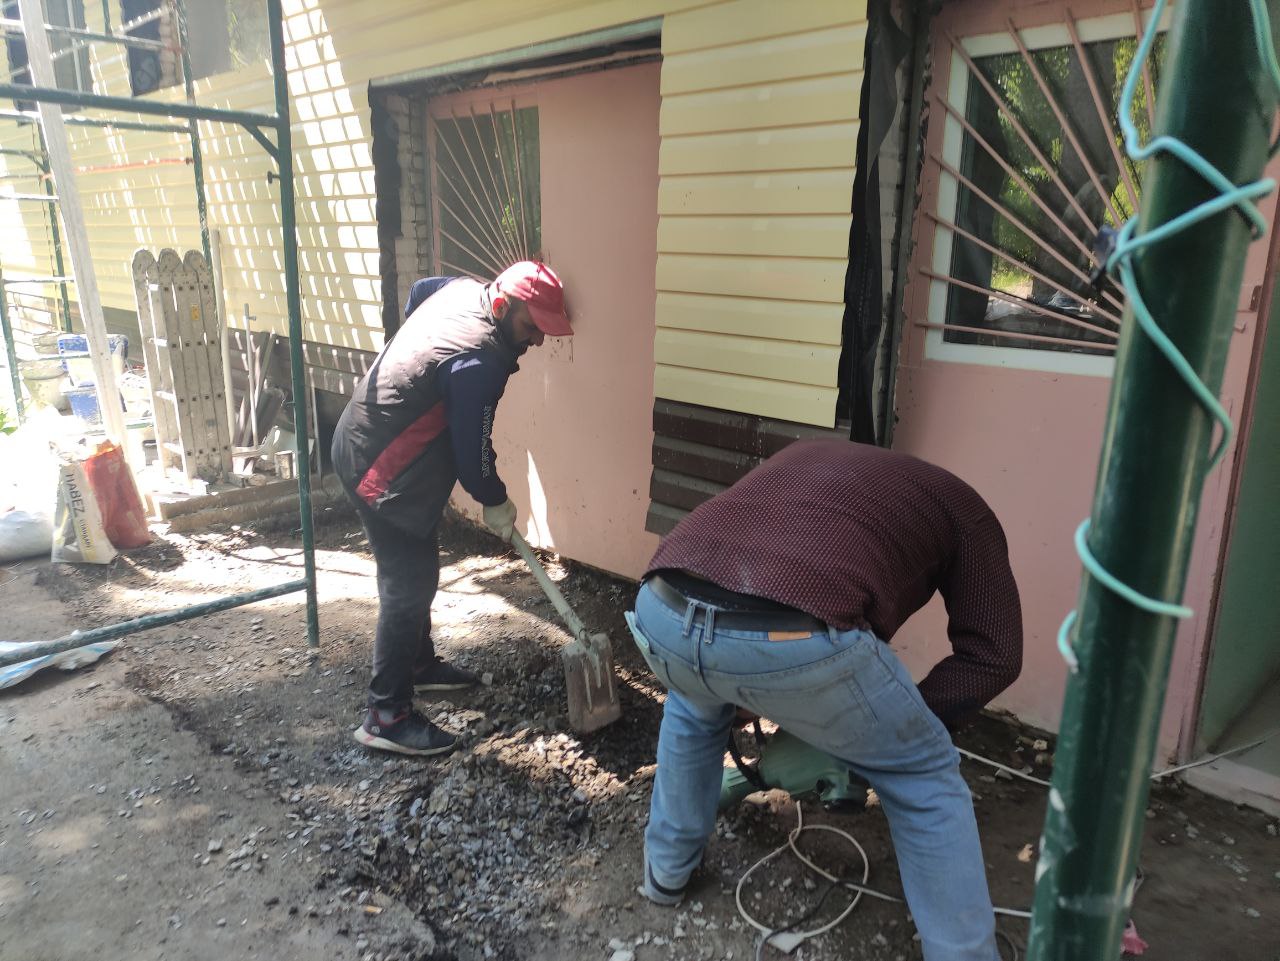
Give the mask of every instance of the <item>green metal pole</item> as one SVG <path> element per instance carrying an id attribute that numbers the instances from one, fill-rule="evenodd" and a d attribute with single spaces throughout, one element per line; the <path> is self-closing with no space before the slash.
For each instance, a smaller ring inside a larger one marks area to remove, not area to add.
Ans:
<path id="1" fill-rule="evenodd" d="M 13 392 L 16 415 L 20 424 L 24 417 L 24 410 L 18 361 L 12 328 L 9 320 L 7 296 L 2 273 L 0 271 L 0 334 L 3 335 Z"/>
<path id="2" fill-rule="evenodd" d="M 1149 785 L 1177 622 L 1168 616 L 1144 613 L 1087 575 L 1082 582 L 1075 647 L 1081 671 L 1069 679 L 1043 839 L 1028 953 L 1028 961 L 1115 961 L 1130 907 Z M 1148 597 L 1177 602 L 1182 596 L 1214 426 L 1165 358 L 1136 325 L 1128 308 L 1118 350 L 1088 543 L 1103 568 Z M 1257 180 L 1266 162 L 1277 93 L 1258 58 L 1248 0 L 1182 0 L 1177 4 L 1156 125 L 1157 132 L 1183 140 L 1238 185 Z M 1156 320 L 1215 395 L 1220 387 L 1239 297 L 1250 230 L 1242 217 L 1230 210 L 1146 250 L 1136 261 L 1137 281 Z M 1146 233 L 1210 199 L 1216 193 L 1178 160 L 1161 153 L 1147 170 L 1139 233 Z M 1274 22 L 1279 0 L 1268 0 Z"/>
<path id="3" fill-rule="evenodd" d="M 189 127 L 199 222 L 201 231 L 202 247 L 206 263 L 212 267 L 212 259 L 202 156 L 197 120 L 192 118 L 187 121 Z M 189 47 L 187 19 L 185 3 L 181 0 L 177 0 L 176 5 L 180 48 L 186 98 L 189 104 L 195 103 Z"/>
<path id="4" fill-rule="evenodd" d="M 166 124 L 151 122 L 139 122 L 92 118 L 64 113 L 62 122 L 69 126 L 89 126 L 112 130 L 135 130 L 139 131 L 184 133 L 187 128 L 179 124 Z M 16 110 L 2 109 L 0 113 L 0 119 L 9 119 L 21 124 L 38 124 L 38 114 Z"/>
<path id="5" fill-rule="evenodd" d="M 55 265 L 54 275 L 60 279 L 59 285 L 62 314 L 62 328 L 65 333 L 70 333 L 72 329 L 69 295 L 61 244 L 58 210 L 51 206 L 48 210 L 50 229 L 50 240 L 53 250 Z M 38 161 L 41 170 L 45 176 L 42 178 L 46 194 L 52 197 L 55 193 L 44 138 L 43 129 L 37 126 L 41 148 L 41 155 Z"/>
<path id="6" fill-rule="evenodd" d="M 118 35 L 110 33 L 100 33 L 81 28 L 52 24 L 45 24 L 46 31 L 54 34 L 81 38 L 90 41 L 109 43 L 130 48 L 164 50 L 164 41 Z M 21 21 L 0 18 L 0 30 L 7 33 L 22 35 Z"/>
<path id="7" fill-rule="evenodd" d="M 309 446 L 300 301 L 300 284 L 298 260 L 289 95 L 284 51 L 281 0 L 267 0 L 267 13 L 270 35 L 276 103 L 277 160 L 279 165 L 284 263 L 289 330 L 292 395 L 295 435 L 295 448 L 306 584 L 308 646 L 318 648 L 319 640 Z"/>
<path id="8" fill-rule="evenodd" d="M 188 606 L 174 611 L 149 615 L 85 631 L 79 631 L 55 640 L 25 644 L 22 648 L 0 653 L 0 667 L 62 652 L 89 644 L 125 636 L 145 630 L 231 609 L 303 590 L 306 586 L 305 580 L 293 580 L 257 590 Z"/>
<path id="9" fill-rule="evenodd" d="M 277 126 L 278 118 L 256 112 L 226 109 L 127 97 L 90 94 L 74 90 L 0 83 L 0 99 L 45 103 L 156 116 L 185 119 L 192 118 L 210 121 L 232 123 L 252 128 Z M 67 118 L 67 122 L 103 123 L 88 118 Z M 126 129 L 131 129 L 131 125 L 123 123 L 111 124 Z M 185 128 L 178 127 L 178 132 L 185 132 Z"/>

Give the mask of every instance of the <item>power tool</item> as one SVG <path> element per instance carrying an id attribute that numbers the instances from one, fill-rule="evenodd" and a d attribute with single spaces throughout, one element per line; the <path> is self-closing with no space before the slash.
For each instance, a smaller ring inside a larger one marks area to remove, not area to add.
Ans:
<path id="1" fill-rule="evenodd" d="M 736 764 L 724 770 L 719 805 L 721 811 L 733 808 L 752 792 L 779 788 L 800 799 L 817 798 L 827 810 L 856 811 L 865 808 L 868 785 L 837 758 L 780 729 L 765 738 L 758 719 L 753 721 L 756 741 L 761 747 L 759 760 L 752 764 L 743 760 L 731 731 L 728 748 Z"/>

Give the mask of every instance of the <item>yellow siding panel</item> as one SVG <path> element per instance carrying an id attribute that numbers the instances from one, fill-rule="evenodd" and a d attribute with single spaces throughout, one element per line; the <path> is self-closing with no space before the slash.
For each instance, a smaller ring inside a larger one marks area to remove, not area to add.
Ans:
<path id="1" fill-rule="evenodd" d="M 775 0 L 736 0 L 730 2 L 667 16 L 664 22 L 663 52 L 666 56 L 689 51 L 749 42 L 760 39 L 866 21 L 867 0 L 802 0 L 798 2 L 779 2 Z"/>
<path id="2" fill-rule="evenodd" d="M 288 19 L 288 25 L 301 31 L 322 33 L 332 38 L 334 50 L 348 81 L 392 76 L 439 65 L 655 17 L 695 5 L 706 0 L 532 0 L 522 2 L 486 0 L 434 4 L 405 0 L 372 4 L 365 0 L 327 0 L 316 10 Z"/>
<path id="3" fill-rule="evenodd" d="M 823 387 L 835 387 L 840 351 L 839 345 L 822 345 L 750 338 L 742 336 L 658 329 L 655 345 L 655 360 L 659 364 Z"/>
<path id="4" fill-rule="evenodd" d="M 658 203 L 660 216 L 705 214 L 711 215 L 835 214 L 851 211 L 853 175 L 852 169 L 822 171 L 805 171 L 765 174 L 742 174 L 665 177 L 660 181 Z"/>
<path id="5" fill-rule="evenodd" d="M 655 396 L 670 400 L 825 427 L 834 427 L 837 390 L 763 379 L 658 365 L 655 374 Z"/>
<path id="6" fill-rule="evenodd" d="M 658 253 L 695 253 L 756 256 L 839 257 L 848 247 L 851 216 L 847 214 L 800 217 L 662 217 L 658 230 Z"/>
<path id="7" fill-rule="evenodd" d="M 685 174 L 731 173 L 823 168 L 852 168 L 856 155 L 856 145 L 859 125 L 855 120 L 821 125 L 723 133 L 670 136 L 662 140 L 659 157 L 659 174 L 664 177 Z"/>
<path id="8" fill-rule="evenodd" d="M 662 66 L 661 92 L 664 96 L 844 73 L 860 69 L 866 38 L 866 22 L 802 33 L 709 50 L 667 55 Z"/>
<path id="9" fill-rule="evenodd" d="M 752 0 L 736 0 L 668 16 L 664 20 L 657 278 L 656 397 L 829 427 L 833 424 L 866 26 L 866 3 L 817 0 L 799 4 Z"/>
<path id="10" fill-rule="evenodd" d="M 725 90 L 679 95 L 664 98 L 660 109 L 660 134 L 664 137 L 682 134 L 755 129 L 846 121 L 856 116 L 863 76 L 854 60 L 849 72 L 837 75 Z"/>
<path id="11" fill-rule="evenodd" d="M 840 303 L 843 298 L 844 279 L 847 265 L 844 259 L 750 258 L 699 255 L 659 254 L 656 275 L 658 290 L 718 294 L 742 297 Z"/>
<path id="12" fill-rule="evenodd" d="M 755 338 L 778 339 L 815 344 L 840 345 L 842 305 L 837 303 L 821 303 L 662 291 L 657 294 L 656 314 L 661 329 L 677 329 L 736 335 Z"/>

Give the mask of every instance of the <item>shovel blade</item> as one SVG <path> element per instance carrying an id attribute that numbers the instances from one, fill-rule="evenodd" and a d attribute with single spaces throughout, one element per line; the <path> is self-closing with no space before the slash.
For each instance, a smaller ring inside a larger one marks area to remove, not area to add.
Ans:
<path id="1" fill-rule="evenodd" d="M 569 723 L 572 728 L 583 733 L 594 731 L 620 718 L 621 710 L 616 687 L 611 643 L 605 634 L 596 633 L 583 640 L 576 639 L 562 648 L 562 660 L 565 671 Z"/>

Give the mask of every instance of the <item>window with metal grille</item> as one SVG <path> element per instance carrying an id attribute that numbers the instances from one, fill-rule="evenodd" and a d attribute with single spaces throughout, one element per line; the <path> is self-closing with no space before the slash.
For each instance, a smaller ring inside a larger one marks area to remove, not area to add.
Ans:
<path id="1" fill-rule="evenodd" d="M 184 6 L 187 23 L 187 38 L 192 80 L 200 79 L 261 62 L 270 56 L 265 4 L 262 0 L 187 0 Z M 144 39 L 168 41 L 171 47 L 175 47 L 178 30 L 174 8 L 169 0 L 121 0 L 121 13 L 128 35 Z M 132 95 L 137 96 L 182 82 L 182 68 L 173 50 L 131 49 L 127 52 Z"/>
<path id="2" fill-rule="evenodd" d="M 1005 363 L 1020 364 L 1014 353 L 1036 351 L 1105 356 L 1114 355 L 1122 314 L 1122 295 L 1109 279 L 1091 284 L 1095 240 L 1103 227 L 1117 228 L 1139 209 L 1142 172 L 1126 156 L 1118 121 L 1120 94 L 1137 46 L 1135 20 L 1108 18 L 1103 23 L 1077 24 L 1067 15 L 1059 26 L 1034 31 L 1035 43 L 1017 31 L 960 41 L 949 39 L 952 53 L 948 91 L 937 99 L 945 127 L 940 151 L 929 155 L 939 180 L 939 203 L 928 215 L 937 227 L 932 264 L 923 270 L 933 281 L 928 325 L 940 331 L 940 344 L 1001 349 Z M 1164 46 L 1162 34 L 1138 90 L 1132 114 L 1144 140 L 1149 138 Z M 972 361 L 979 355 L 951 353 Z"/>
<path id="3" fill-rule="evenodd" d="M 429 139 L 434 223 L 434 257 L 437 271 L 490 280 L 515 261 L 542 258 L 540 205 L 539 136 L 537 107 L 485 104 L 431 118 Z"/>
<path id="4" fill-rule="evenodd" d="M 58 31 L 48 31 L 48 37 L 54 64 L 54 72 L 57 88 L 84 91 L 92 91 L 92 84 L 89 62 L 88 42 L 83 38 Z M 45 0 L 46 24 L 82 29 L 86 27 L 82 0 Z M 31 85 L 31 81 L 25 37 L 10 33 L 6 38 L 7 56 L 13 83 Z M 0 6 L 4 19 L 21 20 L 21 14 L 17 0 L 8 0 Z M 34 105 L 23 102 L 22 109 L 34 109 Z"/>

